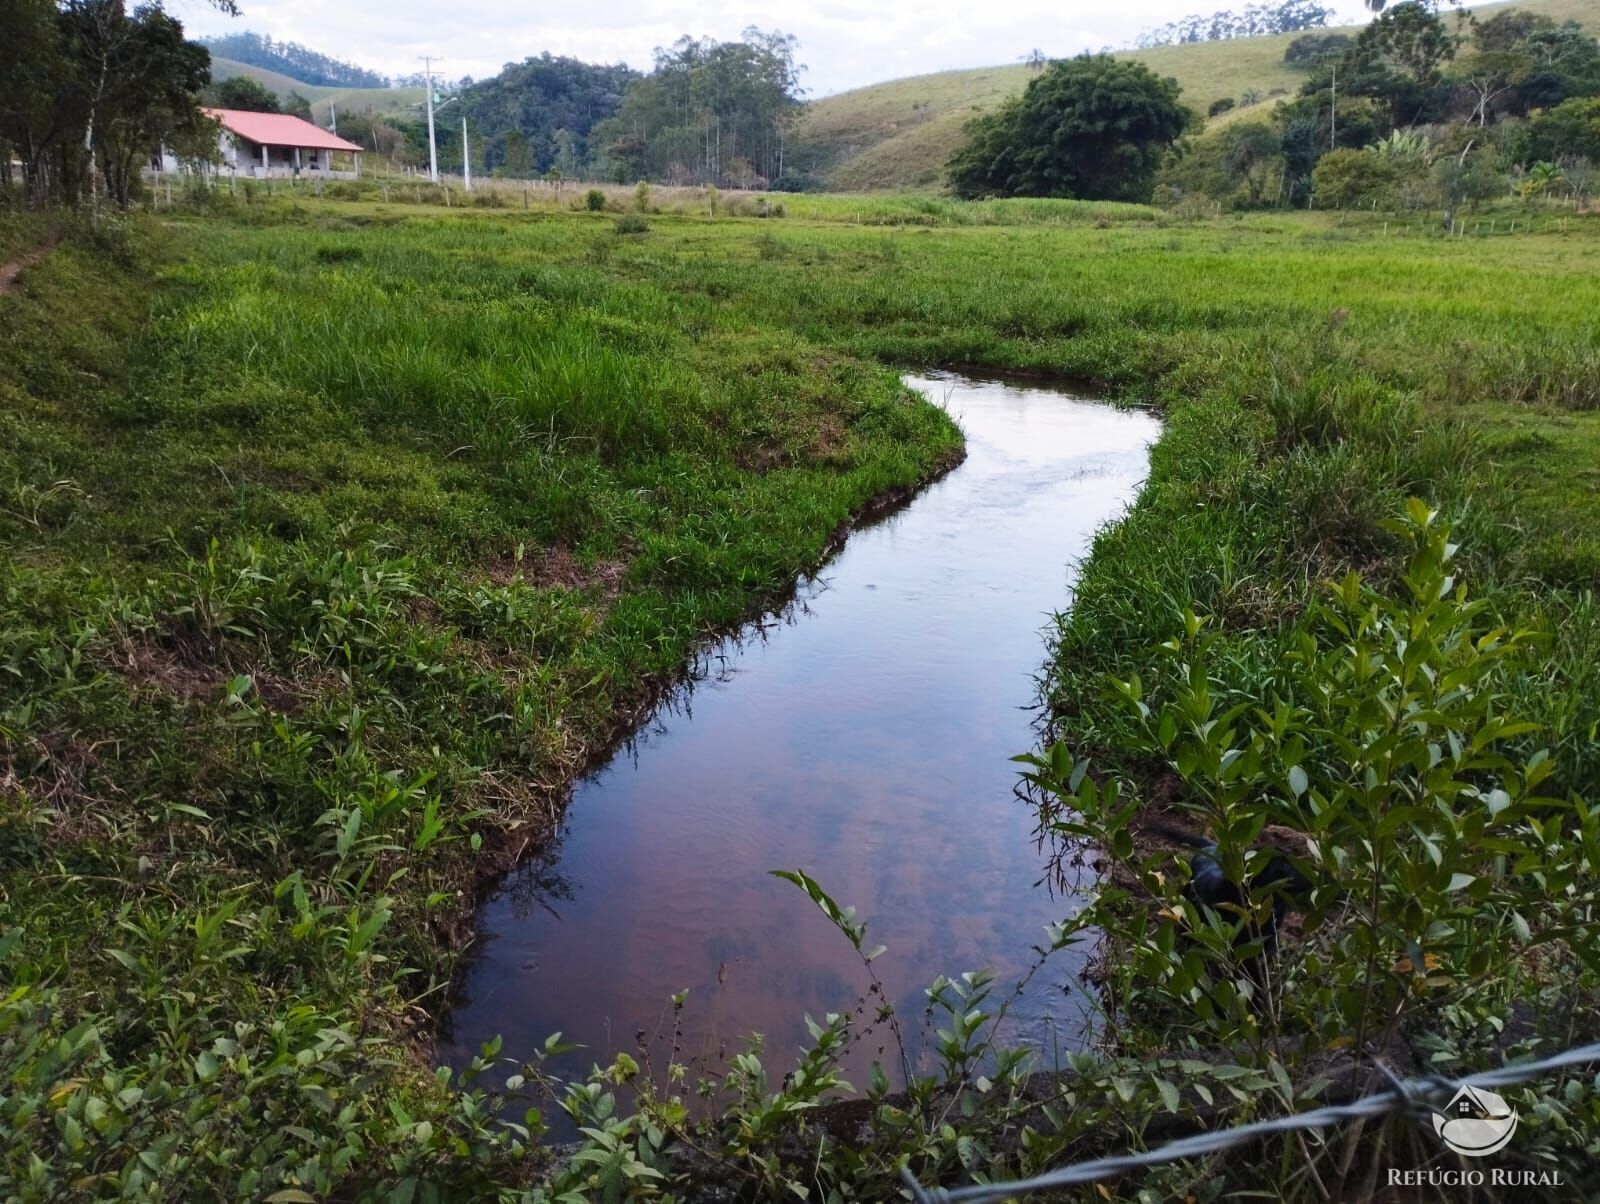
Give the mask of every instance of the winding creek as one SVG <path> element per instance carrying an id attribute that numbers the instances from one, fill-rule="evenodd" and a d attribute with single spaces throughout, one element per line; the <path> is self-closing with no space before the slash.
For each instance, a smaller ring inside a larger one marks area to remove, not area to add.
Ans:
<path id="1" fill-rule="evenodd" d="M 801 867 L 869 923 L 869 941 L 889 947 L 875 966 L 905 1017 L 914 1057 L 923 1055 L 922 989 L 938 975 L 991 966 L 1006 984 L 1026 971 L 1042 928 L 1074 905 L 1046 887 L 1030 809 L 1016 799 L 1013 756 L 1034 744 L 1034 704 L 1050 613 L 1068 603 L 1076 568 L 1097 529 L 1129 505 L 1145 475 L 1157 419 L 1039 388 L 944 375 L 906 379 L 958 419 L 969 444 L 966 462 L 899 512 L 858 532 L 785 611 L 710 649 L 701 674 L 630 747 L 577 787 L 558 843 L 504 880 L 478 916 L 482 938 L 465 976 L 444 1050 L 458 1065 L 497 1032 L 507 1058 L 526 1056 L 555 1030 L 586 1047 L 552 1068 L 574 1076 L 622 1049 L 639 1056 L 640 1034 L 659 1069 L 674 1025 L 670 996 L 684 989 L 680 1059 L 738 1051 L 745 1033 L 765 1033 L 768 1069 L 780 1075 L 806 1038 L 802 1017 L 858 1007 L 867 982 L 855 953 L 803 894 L 767 871 Z M 1078 1044 L 1085 1022 L 1071 990 L 1082 963 L 1059 955 L 1020 998 L 1009 1023 L 1046 1054 Z M 866 1061 L 897 1059 L 877 1033 L 857 1046 L 847 1077 L 861 1086 Z"/>

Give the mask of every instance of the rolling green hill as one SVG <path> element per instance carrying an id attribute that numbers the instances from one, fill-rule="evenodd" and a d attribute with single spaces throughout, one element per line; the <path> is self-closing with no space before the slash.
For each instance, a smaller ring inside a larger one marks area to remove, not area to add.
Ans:
<path id="1" fill-rule="evenodd" d="M 350 88 L 324 87 L 306 84 L 282 73 L 220 57 L 212 56 L 212 77 L 217 80 L 245 76 L 255 79 L 284 99 L 292 90 L 312 100 L 314 120 L 326 124 L 330 102 L 340 111 L 356 112 L 367 109 L 380 114 L 414 114 L 425 98 L 422 87 L 380 88 Z"/>
<path id="2" fill-rule="evenodd" d="M 890 81 L 821 99 L 810 105 L 795 138 L 794 161 L 807 164 L 834 189 L 846 191 L 934 189 L 942 185 L 944 164 L 961 140 L 964 123 L 1021 90 L 1031 76 L 1028 66 L 1018 64 L 944 72 Z M 1305 74 L 1283 63 L 1283 52 L 1296 33 L 1122 52 L 1117 57 L 1139 59 L 1159 73 L 1179 79 L 1186 102 L 1203 112 L 1214 100 L 1256 92 L 1261 106 L 1270 106 L 1277 97 L 1297 90 Z M 1510 7 L 1536 10 L 1558 21 L 1577 20 L 1600 35 L 1600 6 L 1593 0 L 1519 0 L 1477 8 L 1480 13 Z M 1227 117 L 1232 120 L 1256 106 L 1242 106 Z"/>

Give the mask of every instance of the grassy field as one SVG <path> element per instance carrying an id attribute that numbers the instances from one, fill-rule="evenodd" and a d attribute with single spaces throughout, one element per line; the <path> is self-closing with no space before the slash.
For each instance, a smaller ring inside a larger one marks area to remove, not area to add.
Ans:
<path id="1" fill-rule="evenodd" d="M 1097 543 L 1051 670 L 1056 709 L 1086 750 L 1115 761 L 1121 731 L 1103 702 L 1102 675 L 1145 664 L 1187 603 L 1219 617 L 1242 676 L 1300 616 L 1315 580 L 1356 565 L 1383 579 L 1396 545 L 1383 525 L 1411 494 L 1435 499 L 1457 523 L 1469 575 L 1501 611 L 1555 634 L 1549 655 L 1515 687 L 1554 745 L 1560 786 L 1591 787 L 1599 773 L 1600 619 L 1589 593 L 1599 578 L 1600 220 L 1548 221 L 1538 233 L 1461 239 L 1300 214 L 1199 223 L 1061 201 L 962 208 L 912 199 L 806 198 L 780 219 L 664 212 L 631 234 L 609 213 L 448 209 L 277 195 L 216 212 L 173 212 L 60 248 L 0 301 L 0 675 L 0 957 L 13 993 L 0 999 L 1 1194 L 92 1196 L 186 1184 L 229 1197 L 346 1198 L 424 1182 L 457 1197 L 519 1180 L 521 1141 L 428 1071 L 426 1051 L 481 878 L 549 829 L 566 781 L 680 669 L 696 642 L 780 595 L 855 509 L 950 462 L 958 439 L 939 411 L 903 393 L 897 365 L 944 365 L 1056 375 L 1161 408 L 1168 423 L 1140 506 Z"/>
<path id="2" fill-rule="evenodd" d="M 943 186 L 943 166 L 961 142 L 965 123 L 1023 89 L 1031 75 L 1025 64 L 1013 64 L 924 75 L 881 83 L 819 99 L 809 106 L 795 137 L 794 161 L 809 164 L 835 189 L 847 191 L 918 189 L 935 190 Z M 1262 98 L 1254 106 L 1240 106 L 1224 119 L 1236 120 L 1241 113 L 1268 111 L 1278 96 L 1298 91 L 1305 74 L 1283 63 L 1283 54 L 1294 34 L 1120 52 L 1118 57 L 1142 61 L 1159 74 L 1175 77 L 1182 86 L 1184 102 L 1203 114 L 1213 101 L 1226 97 L 1237 100 L 1252 89 Z M 1507 7 L 1534 10 L 1559 21 L 1576 20 L 1600 35 L 1600 16 L 1586 0 L 1519 0 L 1514 4 L 1493 4 L 1474 8 L 1481 15 Z"/>

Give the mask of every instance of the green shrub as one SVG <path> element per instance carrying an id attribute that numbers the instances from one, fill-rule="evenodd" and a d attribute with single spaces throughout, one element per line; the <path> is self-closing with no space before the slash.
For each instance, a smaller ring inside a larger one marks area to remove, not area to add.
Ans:
<path id="1" fill-rule="evenodd" d="M 1391 207 L 1396 201 L 1404 176 L 1401 165 L 1396 160 L 1367 151 L 1342 148 L 1328 152 L 1318 161 L 1312 175 L 1314 200 L 1320 208 L 1341 209 L 1373 206 Z"/>
<path id="2" fill-rule="evenodd" d="M 1329 1058 L 1339 1049 L 1405 1050 L 1422 1065 L 1463 1072 L 1503 1058 L 1499 1036 L 1520 1016 L 1519 1049 L 1550 1052 L 1596 1026 L 1600 955 L 1591 940 L 1600 854 L 1600 811 L 1541 791 L 1555 767 L 1545 751 L 1513 751 L 1531 726 L 1507 709 L 1507 684 L 1536 641 L 1530 633 L 1504 630 L 1455 578 L 1450 533 L 1431 510 L 1414 501 L 1396 531 L 1411 542 L 1411 558 L 1395 593 L 1379 592 L 1352 573 L 1332 585 L 1305 625 L 1283 637 L 1263 678 L 1237 684 L 1229 639 L 1192 612 L 1162 651 L 1171 662 L 1163 697 L 1149 697 L 1138 675 L 1112 683 L 1134 720 L 1133 755 L 1175 777 L 1166 810 L 1216 842 L 1215 855 L 1230 882 L 1249 883 L 1276 851 L 1262 835 L 1274 832 L 1311 888 L 1291 906 L 1302 913 L 1304 936 L 1286 943 L 1281 958 L 1262 957 L 1274 892 L 1245 887 L 1242 907 L 1202 912 L 1184 892 L 1189 866 L 1180 855 L 1140 851 L 1133 837 L 1139 787 L 1124 780 L 1097 783 L 1063 746 L 1027 761 L 1062 837 L 1093 842 L 1119 864 L 1076 922 L 1112 935 L 1106 987 L 1150 1043 L 1222 1050 L 1277 1079 L 1273 1110 L 1302 1108 L 1327 1090 Z M 1370 1066 L 1353 1063 L 1344 1086 L 1373 1091 L 1382 1083 Z M 1595 1103 L 1587 1087 L 1565 1102 L 1581 1115 Z M 1582 1140 L 1556 1128 L 1541 1136 L 1551 1147 Z"/>
<path id="3" fill-rule="evenodd" d="M 650 227 L 648 220 L 641 214 L 633 213 L 620 216 L 614 222 L 614 232 L 619 235 L 635 235 L 647 233 Z"/>
<path id="4" fill-rule="evenodd" d="M 597 188 L 592 188 L 587 191 L 584 200 L 584 207 L 591 212 L 600 212 L 606 208 L 607 200 L 605 193 Z"/>

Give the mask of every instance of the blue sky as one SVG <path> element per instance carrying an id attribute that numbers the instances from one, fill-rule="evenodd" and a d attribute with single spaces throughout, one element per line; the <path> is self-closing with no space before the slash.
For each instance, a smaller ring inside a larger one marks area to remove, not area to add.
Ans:
<path id="1" fill-rule="evenodd" d="M 801 39 L 799 60 L 810 67 L 803 79 L 814 96 L 927 71 L 1013 62 L 1035 46 L 1056 57 L 1130 43 L 1141 31 L 1191 12 L 1243 6 L 1245 0 L 1121 0 L 1111 3 L 1076 0 L 879 0 L 833 0 L 793 5 L 758 5 L 745 0 L 587 0 L 559 5 L 514 3 L 510 0 L 241 0 L 242 17 L 225 18 L 200 0 L 169 0 L 169 7 L 195 36 L 249 29 L 395 75 L 420 70 L 419 56 L 428 53 L 443 57 L 442 69 L 449 78 L 493 76 L 504 64 L 546 51 L 648 69 L 652 49 L 688 33 L 732 40 L 748 25 L 780 29 Z M 1353 22 L 1367 16 L 1361 0 L 1327 0 Z"/>

